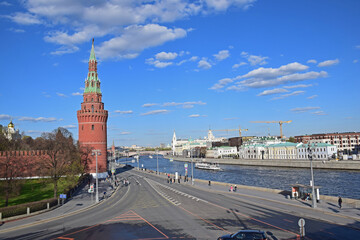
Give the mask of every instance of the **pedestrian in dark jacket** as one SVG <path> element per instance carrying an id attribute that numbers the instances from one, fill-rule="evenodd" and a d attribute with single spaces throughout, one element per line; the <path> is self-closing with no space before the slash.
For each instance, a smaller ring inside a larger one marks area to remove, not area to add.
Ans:
<path id="1" fill-rule="evenodd" d="M 339 195 L 338 202 L 338 203 L 340 210 L 342 207 L 342 199 Z"/>

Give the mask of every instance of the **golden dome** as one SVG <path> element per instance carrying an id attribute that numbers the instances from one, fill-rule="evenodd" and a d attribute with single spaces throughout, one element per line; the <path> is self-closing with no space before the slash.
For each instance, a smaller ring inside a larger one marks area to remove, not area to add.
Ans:
<path id="1" fill-rule="evenodd" d="M 14 128 L 14 123 L 13 125 L 12 121 L 8 124 L 8 128 Z"/>

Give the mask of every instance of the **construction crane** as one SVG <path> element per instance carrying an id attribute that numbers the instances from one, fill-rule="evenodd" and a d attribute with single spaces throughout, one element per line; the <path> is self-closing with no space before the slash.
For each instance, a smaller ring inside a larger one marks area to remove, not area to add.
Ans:
<path id="1" fill-rule="evenodd" d="M 234 131 L 239 131 L 239 135 L 241 138 L 242 134 L 241 135 L 242 131 L 248 131 L 248 129 L 241 129 L 239 125 L 239 129 L 228 129 L 214 130 L 211 131 L 215 131 L 227 131 L 225 132 Z"/>
<path id="2" fill-rule="evenodd" d="M 251 123 L 279 123 L 280 127 L 280 137 L 283 138 L 282 128 L 282 124 L 285 123 L 290 123 L 293 121 L 291 120 L 287 121 L 251 121 Z"/>

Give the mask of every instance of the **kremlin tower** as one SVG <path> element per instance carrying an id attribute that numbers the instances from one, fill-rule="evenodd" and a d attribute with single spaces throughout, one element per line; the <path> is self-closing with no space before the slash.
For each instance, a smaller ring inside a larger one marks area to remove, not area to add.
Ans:
<path id="1" fill-rule="evenodd" d="M 77 111 L 79 135 L 79 141 L 80 147 L 83 147 L 94 150 L 100 150 L 101 155 L 98 155 L 98 173 L 103 173 L 107 171 L 107 127 L 108 111 L 104 109 L 104 104 L 102 101 L 102 95 L 100 87 L 100 79 L 98 78 L 97 67 L 97 63 L 94 50 L 94 38 L 92 41 L 92 46 L 89 61 L 89 65 L 87 77 L 85 81 L 85 88 L 83 96 L 83 101 L 81 104 L 81 110 Z M 92 156 L 91 162 L 89 165 L 89 173 L 96 173 L 96 156 Z"/>

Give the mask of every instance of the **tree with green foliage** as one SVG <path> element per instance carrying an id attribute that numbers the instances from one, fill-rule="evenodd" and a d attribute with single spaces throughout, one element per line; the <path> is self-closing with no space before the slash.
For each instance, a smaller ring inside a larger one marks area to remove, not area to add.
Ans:
<path id="1" fill-rule="evenodd" d="M 289 137 L 288 142 L 296 143 L 294 142 L 296 142 L 294 137 Z"/>

